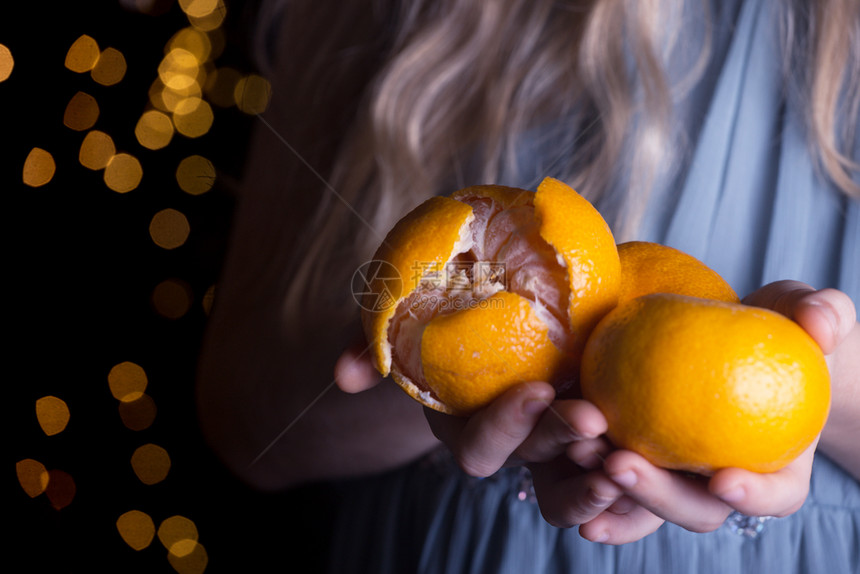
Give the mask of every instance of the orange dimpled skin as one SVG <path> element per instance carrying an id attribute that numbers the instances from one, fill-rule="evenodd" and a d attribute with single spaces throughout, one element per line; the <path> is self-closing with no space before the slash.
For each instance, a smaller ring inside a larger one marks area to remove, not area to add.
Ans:
<path id="1" fill-rule="evenodd" d="M 511 386 L 524 381 L 548 381 L 560 386 L 566 382 L 558 379 L 570 373 L 572 358 L 555 347 L 548 337 L 547 326 L 537 315 L 528 300 L 514 293 L 502 291 L 482 301 L 479 306 L 456 313 L 436 316 L 425 328 L 421 344 L 421 358 L 426 380 L 440 401 L 456 412 L 472 412 L 500 395 Z"/>
<path id="2" fill-rule="evenodd" d="M 733 289 L 720 275 L 697 259 L 677 249 L 656 243 L 641 241 L 632 241 L 619 244 L 618 251 L 621 263 L 622 275 L 619 299 L 619 303 L 642 295 L 654 293 L 671 293 L 731 302 L 739 302 L 739 298 Z"/>
<path id="3" fill-rule="evenodd" d="M 616 446 L 636 451 L 658 466 L 708 475 L 721 468 L 738 467 L 757 472 L 771 472 L 786 466 L 811 444 L 823 428 L 829 410 L 830 390 L 828 369 L 820 348 L 802 328 L 779 313 L 743 305 L 670 294 L 653 294 L 622 303 L 599 323 L 589 340 L 582 359 L 581 386 L 584 398 L 593 402 L 606 416 L 609 427 L 608 436 Z"/>
<path id="4" fill-rule="evenodd" d="M 541 235 L 560 255 L 566 264 L 570 288 L 569 317 L 574 331 L 583 345 L 587 336 L 602 316 L 612 309 L 618 302 L 621 278 L 621 264 L 610 228 L 599 212 L 581 195 L 569 192 L 570 188 L 558 180 L 546 177 L 539 187 L 535 199 L 535 212 L 541 223 Z"/>

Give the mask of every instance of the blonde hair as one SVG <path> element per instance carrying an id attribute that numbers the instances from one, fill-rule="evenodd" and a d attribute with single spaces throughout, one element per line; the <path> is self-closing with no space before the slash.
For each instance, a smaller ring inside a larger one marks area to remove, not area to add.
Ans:
<path id="1" fill-rule="evenodd" d="M 425 0 L 336 4 L 329 13 L 315 3 L 290 0 L 281 36 L 284 59 L 273 72 L 290 80 L 285 98 L 287 135 L 298 156 L 290 192 L 322 190 L 287 276 L 292 278 L 285 297 L 288 316 L 300 332 L 312 325 L 302 323 L 303 309 L 342 318 L 357 310 L 348 292 L 351 273 L 372 254 L 387 229 L 410 208 L 431 195 L 478 183 L 517 181 L 516 166 L 523 142 L 537 129 L 563 119 L 568 131 L 557 131 L 561 176 L 592 201 L 599 200 L 620 240 L 631 237 L 655 179 L 672 171 L 685 152 L 671 139 L 673 106 L 694 86 L 710 59 L 710 42 L 707 32 L 698 54 L 680 77 L 667 78 L 666 67 L 688 18 L 708 12 L 710 1 L 677 3 L 658 0 L 600 0 L 561 2 L 554 0 Z M 810 144 L 824 174 L 847 194 L 860 194 L 850 175 L 859 168 L 843 150 L 851 150 L 860 97 L 860 4 L 853 0 L 822 0 L 814 3 L 784 0 L 779 7 L 787 86 L 806 109 Z M 328 298 L 318 296 L 334 280 L 344 290 Z"/>

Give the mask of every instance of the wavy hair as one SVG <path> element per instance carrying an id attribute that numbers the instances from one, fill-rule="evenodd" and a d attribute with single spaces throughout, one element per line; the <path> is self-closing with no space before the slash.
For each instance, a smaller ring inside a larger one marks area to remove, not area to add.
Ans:
<path id="1" fill-rule="evenodd" d="M 283 17 L 277 53 L 286 57 L 268 72 L 281 83 L 275 97 L 285 98 L 278 124 L 296 152 L 289 193 L 315 191 L 305 231 L 293 237 L 296 257 L 285 274 L 292 279 L 285 289 L 286 312 L 300 333 L 314 322 L 303 323 L 304 310 L 336 317 L 356 311 L 346 292 L 323 296 L 332 280 L 346 287 L 357 265 L 370 257 L 385 231 L 405 212 L 429 196 L 469 184 L 518 182 L 518 155 L 537 129 L 563 121 L 574 129 L 553 131 L 557 174 L 592 201 L 600 199 L 620 240 L 631 237 L 655 179 L 675 168 L 685 151 L 671 138 L 674 105 L 695 86 L 711 58 L 709 15 L 713 2 L 672 2 L 657 0 L 435 0 L 347 2 L 322 11 L 318 2 L 292 1 L 264 4 L 263 16 L 268 24 Z M 860 98 L 860 4 L 854 0 L 781 0 L 779 12 L 787 86 L 806 109 L 810 145 L 823 173 L 848 195 L 860 196 L 860 188 L 852 178 L 859 166 L 850 158 Z M 668 77 L 668 60 L 686 48 L 683 24 L 696 16 L 705 20 L 705 33 L 681 75 Z M 629 165 L 629 177 L 618 176 L 618 165 Z"/>

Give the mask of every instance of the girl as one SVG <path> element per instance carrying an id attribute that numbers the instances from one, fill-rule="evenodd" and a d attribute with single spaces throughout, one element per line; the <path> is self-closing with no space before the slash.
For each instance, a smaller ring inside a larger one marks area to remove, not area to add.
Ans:
<path id="1" fill-rule="evenodd" d="M 857 572 L 860 553 L 860 334 L 854 302 L 860 299 L 860 208 L 855 130 L 860 104 L 860 6 L 854 0 L 683 2 L 627 0 L 479 2 L 472 0 L 316 3 L 293 0 L 263 7 L 261 44 L 272 65 L 274 104 L 261 120 L 200 368 L 200 412 L 203 429 L 228 466 L 255 487 L 273 491 L 316 480 L 337 481 L 345 493 L 331 553 L 337 572 L 651 572 L 798 571 Z M 545 175 L 563 179 L 597 205 L 621 241 L 637 238 L 672 245 L 705 261 L 752 304 L 777 309 L 802 325 L 829 355 L 834 399 L 829 421 L 817 444 L 782 471 L 764 476 L 727 468 L 706 481 L 655 468 L 633 452 L 616 450 L 599 459 L 590 453 L 606 450 L 605 421 L 593 404 L 556 398 L 550 385 L 539 381 L 522 384 L 468 420 L 426 412 L 388 381 L 379 384 L 362 345 L 349 279 L 399 217 L 425 198 L 476 183 L 497 183 L 532 189 Z"/>

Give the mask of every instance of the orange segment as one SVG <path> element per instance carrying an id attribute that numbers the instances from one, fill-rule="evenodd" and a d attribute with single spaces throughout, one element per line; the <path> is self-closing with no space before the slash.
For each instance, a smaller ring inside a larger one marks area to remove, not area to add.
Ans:
<path id="1" fill-rule="evenodd" d="M 546 177 L 539 186 L 534 198 L 535 212 L 541 224 L 540 234 L 556 251 L 567 270 L 570 286 L 569 316 L 571 327 L 581 346 L 599 319 L 614 307 L 617 303 L 621 277 L 621 266 L 612 232 L 600 213 L 583 197 L 561 181 Z"/>
<path id="2" fill-rule="evenodd" d="M 632 241 L 617 245 L 621 262 L 622 276 L 619 303 L 645 294 L 665 292 L 730 302 L 739 302 L 739 298 L 730 285 L 716 272 L 694 257 L 671 247 L 652 242 Z"/>
<path id="3" fill-rule="evenodd" d="M 372 358 L 377 368 L 383 376 L 388 376 L 391 366 L 391 348 L 387 335 L 389 324 L 395 312 L 397 304 L 417 288 L 422 272 L 429 267 L 442 266 L 456 254 L 467 249 L 470 241 L 469 224 L 472 218 L 472 208 L 466 204 L 447 197 L 434 197 L 415 208 L 394 226 L 375 255 L 374 260 L 387 262 L 399 275 L 401 286 L 400 292 L 392 294 L 393 300 L 377 312 L 363 313 L 362 317 L 366 335 L 371 345 Z M 370 284 L 370 293 L 377 294 L 390 286 L 391 282 L 385 279 L 392 274 L 386 274 L 381 277 L 372 277 Z M 364 309 L 373 308 L 374 303 L 367 303 Z"/>
<path id="4" fill-rule="evenodd" d="M 421 343 L 421 357 L 426 381 L 440 401 L 457 414 L 468 414 L 499 396 L 510 387 L 518 383 L 537 380 L 560 384 L 559 374 L 570 373 L 571 357 L 557 349 L 549 339 L 547 326 L 538 316 L 528 300 L 514 293 L 502 291 L 482 301 L 476 307 L 451 314 L 437 316 L 426 326 Z"/>

